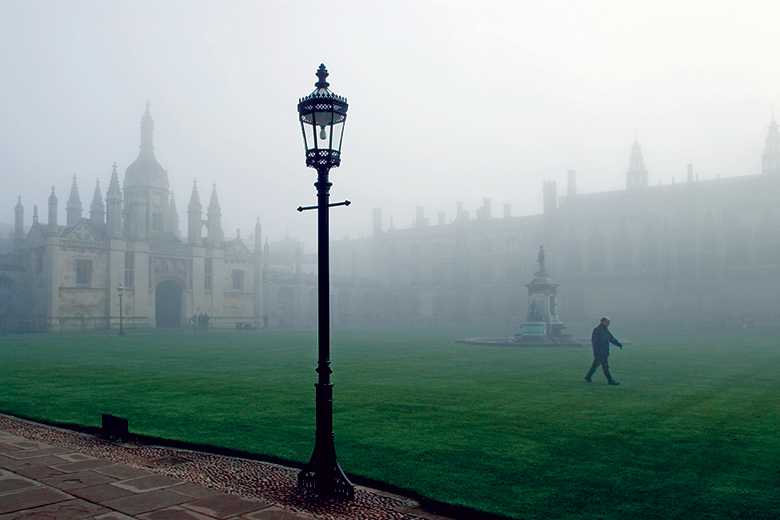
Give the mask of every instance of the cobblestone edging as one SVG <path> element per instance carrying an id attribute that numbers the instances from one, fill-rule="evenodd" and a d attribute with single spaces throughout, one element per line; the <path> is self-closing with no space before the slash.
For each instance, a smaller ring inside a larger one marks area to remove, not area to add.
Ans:
<path id="1" fill-rule="evenodd" d="M 97 458 L 152 472 L 246 498 L 262 500 L 294 513 L 304 513 L 323 520 L 416 520 L 420 518 L 443 518 L 421 511 L 416 501 L 395 495 L 357 486 L 355 490 L 355 500 L 351 502 L 335 499 L 322 499 L 297 487 L 297 470 L 276 464 L 173 448 L 127 443 L 118 444 L 97 436 L 40 424 L 0 413 L 0 430 L 21 437 L 76 451 Z"/>

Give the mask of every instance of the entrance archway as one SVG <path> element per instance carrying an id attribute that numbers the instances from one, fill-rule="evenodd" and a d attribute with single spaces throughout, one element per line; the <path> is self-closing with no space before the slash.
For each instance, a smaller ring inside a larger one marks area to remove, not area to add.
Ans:
<path id="1" fill-rule="evenodd" d="M 155 291 L 155 312 L 156 326 L 159 328 L 177 328 L 182 326 L 182 288 L 178 283 L 168 280 L 158 284 Z"/>

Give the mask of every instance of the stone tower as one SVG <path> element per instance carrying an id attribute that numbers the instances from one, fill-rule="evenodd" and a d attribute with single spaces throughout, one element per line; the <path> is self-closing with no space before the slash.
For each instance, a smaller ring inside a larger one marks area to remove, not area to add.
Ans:
<path id="1" fill-rule="evenodd" d="M 146 111 L 142 118 L 141 127 L 141 140 L 139 156 L 126 170 L 124 184 L 124 216 L 126 220 L 125 231 L 129 237 L 140 239 L 145 238 L 160 238 L 168 231 L 167 227 L 170 222 L 168 215 L 170 206 L 169 201 L 170 193 L 167 172 L 158 162 L 154 155 L 153 137 L 154 123 L 150 113 L 149 103 L 147 102 Z"/>
<path id="2" fill-rule="evenodd" d="M 635 141 L 632 146 L 628 172 L 626 172 L 626 189 L 632 189 L 643 188 L 648 186 L 648 172 L 644 164 L 641 148 L 635 134 Z"/>

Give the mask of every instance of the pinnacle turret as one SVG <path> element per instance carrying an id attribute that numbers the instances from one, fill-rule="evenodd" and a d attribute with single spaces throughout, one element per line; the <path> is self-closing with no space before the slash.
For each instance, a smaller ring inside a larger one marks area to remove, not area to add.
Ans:
<path id="1" fill-rule="evenodd" d="M 75 225 L 82 217 L 83 209 L 78 189 L 76 176 L 74 174 L 70 194 L 66 206 L 67 216 L 66 225 Z"/>
<path id="2" fill-rule="evenodd" d="M 107 211 L 106 216 L 106 220 L 108 236 L 112 238 L 117 238 L 121 236 L 123 227 L 122 220 L 122 214 L 123 196 L 119 182 L 116 163 L 113 163 L 113 168 L 106 197 Z"/>
<path id="3" fill-rule="evenodd" d="M 105 219 L 106 209 L 103 200 L 100 188 L 99 178 L 96 183 L 96 185 L 90 209 L 90 220 L 96 224 L 105 224 Z"/>
<path id="4" fill-rule="evenodd" d="M 190 244 L 199 245 L 202 243 L 202 228 L 203 224 L 202 215 L 202 208 L 197 187 L 197 181 L 196 178 L 193 182 L 193 186 L 190 201 L 188 207 L 188 241 Z"/>
<path id="5" fill-rule="evenodd" d="M 221 244 L 223 235 L 221 224 L 221 210 L 219 205 L 216 187 L 216 183 L 214 183 L 207 213 L 207 218 L 208 238 L 212 247 L 217 247 Z"/>
<path id="6" fill-rule="evenodd" d="M 51 194 L 48 200 L 48 234 L 53 235 L 58 234 L 58 199 L 55 193 L 55 187 L 52 185 Z"/>
<path id="7" fill-rule="evenodd" d="M 171 196 L 169 201 L 168 214 L 168 230 L 174 234 L 178 239 L 181 235 L 180 226 L 180 221 L 176 204 L 173 192 L 171 192 Z"/>
<path id="8" fill-rule="evenodd" d="M 15 222 L 14 239 L 14 243 L 18 243 L 22 241 L 24 237 L 24 208 L 21 202 L 21 195 L 19 195 L 17 204 L 15 207 Z"/>

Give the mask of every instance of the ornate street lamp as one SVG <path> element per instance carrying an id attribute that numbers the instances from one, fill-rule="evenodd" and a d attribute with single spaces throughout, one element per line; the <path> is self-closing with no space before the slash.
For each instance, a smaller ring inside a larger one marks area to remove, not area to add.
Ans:
<path id="1" fill-rule="evenodd" d="M 122 285 L 120 284 L 117 289 L 117 293 L 119 298 L 119 302 L 120 324 L 120 329 L 118 335 L 124 335 L 123 324 L 123 317 L 122 300 L 124 289 Z"/>
<path id="2" fill-rule="evenodd" d="M 317 89 L 309 95 L 299 100 L 298 109 L 306 153 L 306 165 L 317 170 L 318 177 L 316 182 L 318 206 L 299 207 L 298 211 L 313 209 L 318 210 L 318 361 L 316 391 L 316 428 L 314 452 L 309 462 L 298 475 L 298 486 L 316 491 L 319 496 L 338 496 L 352 500 L 354 496 L 354 487 L 338 464 L 335 451 L 333 424 L 332 390 L 330 360 L 329 293 L 329 206 L 350 205 L 349 201 L 329 204 L 329 191 L 331 184 L 328 179 L 330 169 L 340 165 L 342 136 L 348 108 L 346 99 L 330 91 L 326 79 L 329 75 L 323 63 L 315 74 L 319 80 L 315 85 Z"/>

